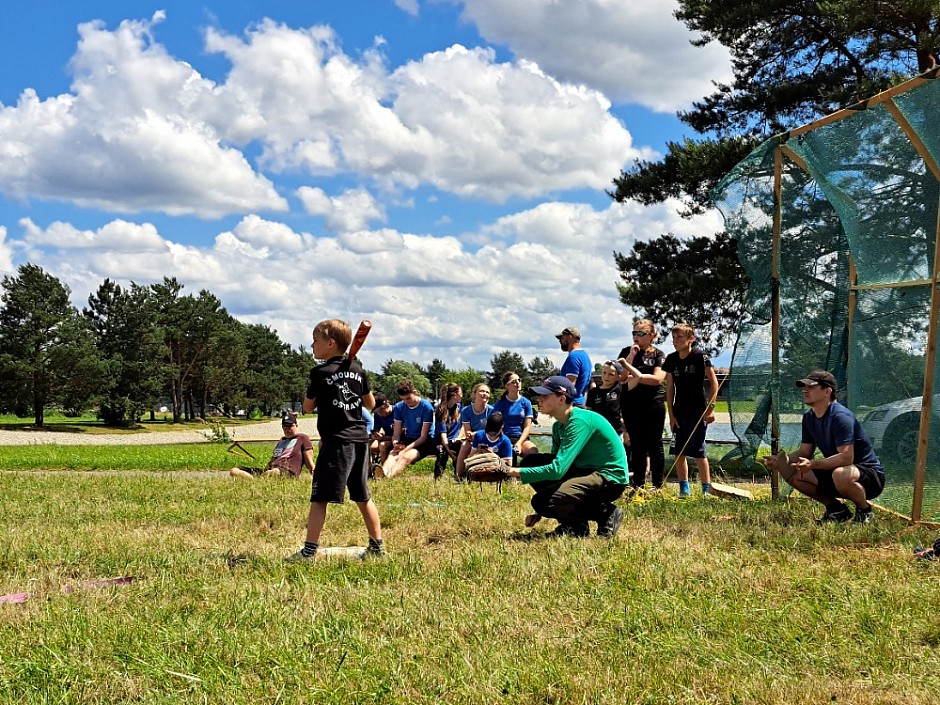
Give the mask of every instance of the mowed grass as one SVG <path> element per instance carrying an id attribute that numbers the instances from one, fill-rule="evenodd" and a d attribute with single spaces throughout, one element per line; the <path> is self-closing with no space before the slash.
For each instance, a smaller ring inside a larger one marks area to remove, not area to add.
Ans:
<path id="1" fill-rule="evenodd" d="M 57 470 L 88 471 L 197 471 L 226 469 L 236 465 L 264 466 L 270 455 L 273 443 L 243 444 L 257 459 L 227 452 L 228 443 L 189 443 L 184 444 L 150 445 L 52 445 L 0 446 L 0 470 L 40 471 Z"/>
<path id="2" fill-rule="evenodd" d="M 427 460 L 406 476 L 373 484 L 390 554 L 385 561 L 326 559 L 298 566 L 281 560 L 302 543 L 310 481 L 235 481 L 219 475 L 0 472 L 0 533 L 0 593 L 31 592 L 24 604 L 0 604 L 0 703 L 700 703 L 936 703 L 940 679 L 940 565 L 913 561 L 911 547 L 933 540 L 932 532 L 883 515 L 872 526 L 816 526 L 817 508 L 801 499 L 739 503 L 717 500 L 622 502 L 627 516 L 616 540 L 548 539 L 548 519 L 531 530 L 521 527 L 531 493 L 526 486 L 468 486 L 431 479 Z M 354 504 L 330 508 L 322 545 L 363 545 L 366 537 Z M 63 591 L 64 586 L 117 575 L 137 578 L 131 585 Z"/>

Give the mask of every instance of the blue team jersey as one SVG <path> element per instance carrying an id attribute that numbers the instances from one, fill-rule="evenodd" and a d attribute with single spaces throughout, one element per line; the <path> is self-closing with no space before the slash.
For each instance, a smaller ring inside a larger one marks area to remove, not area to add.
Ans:
<path id="1" fill-rule="evenodd" d="M 481 430 L 474 434 L 471 444 L 473 449 L 480 447 L 485 448 L 492 448 L 498 457 L 502 459 L 512 459 L 513 455 L 513 450 L 511 440 L 504 434 L 500 434 L 499 438 L 494 441 L 487 436 L 485 430 Z"/>
<path id="2" fill-rule="evenodd" d="M 446 434 L 447 442 L 452 442 L 456 440 L 462 427 L 462 409 L 458 412 L 456 421 L 449 421 L 450 415 L 449 410 L 447 413 L 448 419 L 444 420 L 436 418 L 434 433 L 435 442 L 440 441 L 441 434 Z"/>
<path id="3" fill-rule="evenodd" d="M 395 404 L 393 413 L 394 421 L 402 422 L 402 435 L 411 439 L 418 439 L 421 434 L 423 423 L 430 423 L 429 433 L 433 430 L 434 422 L 434 409 L 429 401 L 422 398 L 414 409 L 409 408 L 405 402 L 401 401 Z"/>
<path id="4" fill-rule="evenodd" d="M 485 429 L 486 421 L 493 412 L 494 408 L 491 404 L 486 404 L 483 412 L 479 414 L 474 410 L 472 404 L 463 407 L 461 413 L 461 423 L 466 423 L 470 424 L 471 431 L 474 432 Z"/>
<path id="5" fill-rule="evenodd" d="M 517 438 L 521 436 L 524 425 L 525 419 L 533 417 L 533 408 L 531 402 L 526 397 L 520 396 L 516 401 L 511 401 L 505 396 L 498 400 L 494 406 L 494 411 L 502 412 L 504 424 L 503 433 L 510 438 Z"/>
<path id="6" fill-rule="evenodd" d="M 386 416 L 384 416 L 378 413 L 373 414 L 374 430 L 376 432 L 382 431 L 385 435 L 390 437 L 392 435 L 394 423 L 394 411 Z"/>

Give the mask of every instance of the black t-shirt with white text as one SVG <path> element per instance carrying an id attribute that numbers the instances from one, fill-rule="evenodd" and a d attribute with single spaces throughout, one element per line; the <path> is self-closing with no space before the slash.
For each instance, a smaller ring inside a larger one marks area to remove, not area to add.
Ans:
<path id="1" fill-rule="evenodd" d="M 621 402 L 622 388 L 621 383 L 618 382 L 610 388 L 595 387 L 588 390 L 586 405 L 587 409 L 597 412 L 609 421 L 618 434 L 624 431 L 623 419 L 621 413 Z"/>
<path id="2" fill-rule="evenodd" d="M 322 440 L 363 441 L 368 440 L 366 423 L 362 417 L 362 397 L 371 392 L 368 378 L 358 363 L 339 356 L 331 359 L 311 369 L 306 396 L 316 401 L 317 419 L 317 429 Z"/>
<path id="3" fill-rule="evenodd" d="M 633 404 L 644 404 L 656 401 L 661 403 L 665 398 L 665 391 L 662 384 L 652 385 L 640 383 L 631 390 L 625 388 L 622 397 L 622 406 L 626 407 Z M 650 346 L 647 350 L 640 351 L 634 359 L 631 365 L 642 374 L 652 374 L 656 368 L 664 368 L 665 356 L 663 352 L 654 346 Z M 625 347 L 620 352 L 617 359 L 623 358 L 627 359 L 632 347 Z"/>
<path id="4" fill-rule="evenodd" d="M 709 358 L 702 350 L 694 347 L 685 358 L 681 358 L 678 352 L 670 353 L 666 358 L 662 369 L 672 376 L 675 390 L 674 403 L 674 411 L 678 410 L 685 414 L 699 414 L 705 411 L 708 401 L 705 396 L 704 385 L 706 378 L 706 368 L 713 366 Z"/>

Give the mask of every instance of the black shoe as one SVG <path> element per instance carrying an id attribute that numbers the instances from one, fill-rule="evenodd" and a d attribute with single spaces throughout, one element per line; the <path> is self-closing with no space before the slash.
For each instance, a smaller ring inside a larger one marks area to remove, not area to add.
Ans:
<path id="1" fill-rule="evenodd" d="M 384 542 L 380 541 L 375 541 L 370 538 L 367 548 L 359 554 L 359 558 L 363 560 L 386 558 L 387 554 L 384 546 Z"/>
<path id="2" fill-rule="evenodd" d="M 548 535 L 556 537 L 561 537 L 584 538 L 590 536 L 590 529 L 586 521 L 570 524 L 561 523 Z"/>
<path id="3" fill-rule="evenodd" d="M 827 509 L 825 513 L 816 522 L 820 524 L 827 523 L 843 523 L 852 519 L 852 513 L 848 508 L 840 503 L 838 508 Z"/>
<path id="4" fill-rule="evenodd" d="M 440 478 L 443 475 L 446 468 L 448 456 L 446 450 L 439 446 L 438 448 L 438 452 L 433 470 L 433 476 L 435 480 Z"/>
<path id="5" fill-rule="evenodd" d="M 598 523 L 598 527 L 597 534 L 599 537 L 614 538 L 617 534 L 623 520 L 624 514 L 623 509 L 612 504 L 605 508 L 602 516 Z"/>
<path id="6" fill-rule="evenodd" d="M 874 518 L 873 509 L 870 504 L 867 510 L 857 509 L 853 518 L 853 523 L 864 524 L 868 524 L 872 522 Z"/>

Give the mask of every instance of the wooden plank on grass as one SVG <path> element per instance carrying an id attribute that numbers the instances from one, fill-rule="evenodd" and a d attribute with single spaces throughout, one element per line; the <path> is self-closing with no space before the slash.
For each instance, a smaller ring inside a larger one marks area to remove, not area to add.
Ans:
<path id="1" fill-rule="evenodd" d="M 728 484 L 711 482 L 710 493 L 723 498 L 754 501 L 754 496 L 750 491 L 738 488 Z"/>

